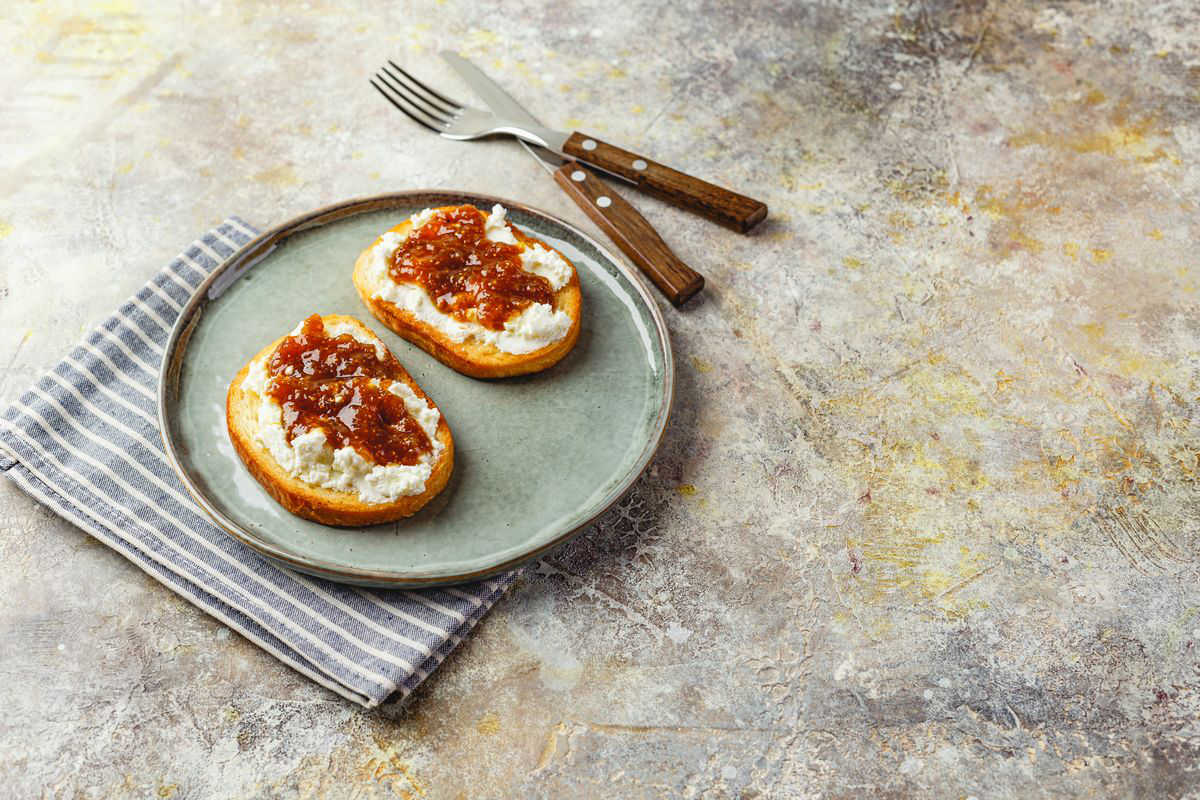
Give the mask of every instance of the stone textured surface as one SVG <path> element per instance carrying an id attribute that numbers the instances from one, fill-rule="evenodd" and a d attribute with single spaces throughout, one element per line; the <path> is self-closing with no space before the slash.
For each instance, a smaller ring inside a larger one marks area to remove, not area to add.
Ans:
<path id="1" fill-rule="evenodd" d="M 1200 13 L 1193 2 L 654 3 L 513 2 L 503 12 L 456 0 L 402 5 L 114 2 L 9 2 L 0 21 L 0 399 L 10 398 L 196 233 L 233 212 L 262 227 L 341 198 L 401 188 L 454 187 L 510 195 L 595 229 L 512 142 L 445 142 L 408 123 L 374 95 L 365 76 L 389 56 L 469 97 L 434 57 L 450 46 L 481 62 L 551 125 L 580 127 L 767 199 L 773 215 L 754 236 L 737 236 L 645 198 L 633 198 L 683 256 L 709 277 L 708 292 L 683 312 L 668 310 L 679 367 L 677 410 L 659 458 L 616 514 L 533 570 L 411 702 L 369 714 L 308 683 L 1 481 L 0 780 L 10 797 L 495 797 L 1196 796 L 1200 778 L 1200 600 L 1197 205 L 1200 188 Z"/>

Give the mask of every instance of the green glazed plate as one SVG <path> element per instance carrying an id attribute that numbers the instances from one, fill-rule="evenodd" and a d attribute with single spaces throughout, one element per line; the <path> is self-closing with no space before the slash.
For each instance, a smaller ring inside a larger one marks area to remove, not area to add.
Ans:
<path id="1" fill-rule="evenodd" d="M 562 220 L 510 200 L 449 191 L 413 191 L 348 201 L 299 217 L 258 237 L 217 268 L 186 305 L 168 341 L 160 383 L 159 414 L 167 456 L 200 506 L 227 532 L 259 552 L 292 568 L 338 581 L 375 586 L 425 586 L 479 579 L 531 560 L 583 530 L 627 490 L 653 456 L 667 421 L 673 393 L 673 361 L 663 318 L 641 281 L 593 239 Z M 310 313 L 352 315 L 374 329 L 441 409 L 455 437 L 455 465 L 449 486 L 416 516 L 398 523 L 354 529 L 328 527 L 293 516 L 277 504 L 245 469 L 228 439 L 223 407 L 231 377 L 264 345 L 287 332 Z M 577 267 L 583 294 L 583 319 L 578 345 L 562 362 L 538 375 L 485 382 L 460 375 L 386 329 L 362 304 L 350 279 L 355 258 L 380 233 L 422 208 L 465 203 L 488 210 L 497 202 L 509 209 L 509 220 L 562 251 Z"/>

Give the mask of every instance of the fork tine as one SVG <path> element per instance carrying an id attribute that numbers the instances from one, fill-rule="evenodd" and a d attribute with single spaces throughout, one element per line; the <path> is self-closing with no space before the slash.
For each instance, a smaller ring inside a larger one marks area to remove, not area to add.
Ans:
<path id="1" fill-rule="evenodd" d="M 438 110 L 423 102 L 413 89 L 385 70 L 375 74 L 377 78 L 387 85 L 392 91 L 404 100 L 409 106 L 425 116 L 429 120 L 441 127 L 449 125 L 453 120 L 454 115 Z"/>
<path id="2" fill-rule="evenodd" d="M 440 130 L 444 129 L 451 120 L 431 112 L 420 103 L 414 101 L 410 91 L 393 80 L 389 80 L 389 76 L 384 73 L 376 73 L 375 78 L 379 80 L 391 91 L 392 95 L 403 102 L 409 110 L 419 116 L 428 124 Z"/>
<path id="3" fill-rule="evenodd" d="M 433 125 L 419 117 L 402 105 L 378 84 L 372 78 L 369 82 L 391 104 L 411 119 L 426 128 L 436 133 L 441 133 L 441 129 Z"/>
<path id="4" fill-rule="evenodd" d="M 385 66 L 381 71 L 383 75 L 390 77 L 394 83 L 399 85 L 404 91 L 405 97 L 419 107 L 424 109 L 432 116 L 444 119 L 447 124 L 458 114 L 460 109 L 447 109 L 435 101 L 423 96 L 420 90 L 409 83 L 414 80 L 408 73 L 404 73 L 409 80 L 394 74 Z"/>
<path id="5" fill-rule="evenodd" d="M 424 83 L 420 81 L 404 69 L 389 59 L 388 63 L 405 76 L 414 84 L 428 95 L 451 107 L 447 110 L 451 112 L 460 110 L 464 108 L 462 104 L 455 101 L 436 91 Z"/>

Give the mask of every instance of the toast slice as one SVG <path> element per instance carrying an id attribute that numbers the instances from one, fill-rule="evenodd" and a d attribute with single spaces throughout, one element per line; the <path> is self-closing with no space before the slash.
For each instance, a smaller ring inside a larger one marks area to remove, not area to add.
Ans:
<path id="1" fill-rule="evenodd" d="M 389 250 L 384 237 L 393 243 L 406 241 L 414 228 L 414 220 L 421 226 L 434 214 L 475 207 L 448 206 L 424 211 L 395 226 L 375 240 L 356 260 L 353 280 L 360 297 L 374 316 L 396 334 L 422 348 L 443 363 L 461 373 L 478 378 L 499 378 L 531 373 L 546 369 L 565 357 L 575 345 L 579 337 L 582 299 L 578 275 L 573 264 L 559 251 L 521 231 L 505 221 L 503 207 L 495 206 L 490 217 L 481 211 L 491 224 L 496 215 L 525 253 L 539 247 L 561 260 L 569 270 L 569 279 L 553 292 L 552 312 L 561 323 L 563 313 L 569 320 L 569 326 L 561 326 L 560 335 L 532 350 L 524 340 L 513 347 L 477 322 L 441 312 L 422 286 L 398 284 L 388 273 L 387 265 L 394 247 Z M 389 292 L 401 288 L 415 290 L 424 295 L 412 301 L 421 310 L 402 306 L 387 298 Z M 500 338 L 498 344 L 486 338 Z"/>
<path id="2" fill-rule="evenodd" d="M 294 332 L 267 345 L 236 374 L 228 390 L 226 408 L 228 433 L 236 451 L 250 472 L 275 500 L 288 511 L 301 517 L 331 526 L 363 526 L 390 522 L 413 515 L 445 487 L 453 470 L 454 443 L 449 426 L 438 408 L 371 330 L 354 318 L 340 315 L 320 316 L 323 326 L 344 332 L 352 330 L 355 339 L 374 344 L 381 362 L 389 365 L 389 377 L 379 380 L 378 386 L 391 387 L 393 383 L 403 383 L 415 399 L 437 415 L 435 429 L 429 411 L 423 412 L 424 423 L 420 423 L 434 452 L 421 455 L 430 470 L 422 481 L 405 472 L 408 484 L 397 495 L 362 489 L 357 483 L 351 488 L 331 488 L 332 479 L 323 483 L 305 479 L 306 471 L 294 464 L 290 470 L 280 463 L 268 442 L 273 442 L 276 448 L 293 444 L 277 435 L 264 434 L 263 414 L 269 417 L 275 412 L 269 408 L 264 412 L 263 382 L 266 366 L 278 347 Z M 332 459 L 332 447 L 325 442 L 323 455 Z M 368 461 L 373 477 L 379 465 Z M 364 498 L 363 490 L 372 495 L 370 500 Z M 392 393 L 404 392 L 398 385 Z M 252 371 L 258 373 L 248 382 Z M 281 455 L 291 459 L 284 450 Z"/>

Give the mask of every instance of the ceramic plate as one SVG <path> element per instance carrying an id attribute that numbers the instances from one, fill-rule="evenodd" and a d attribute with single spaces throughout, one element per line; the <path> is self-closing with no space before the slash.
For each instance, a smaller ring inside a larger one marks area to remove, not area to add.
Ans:
<path id="1" fill-rule="evenodd" d="M 464 193 L 417 191 L 355 200 L 316 211 L 261 235 L 216 269 L 187 304 L 169 339 L 160 385 L 160 421 L 168 456 L 198 503 L 229 533 L 265 555 L 298 570 L 345 582 L 381 586 L 435 585 L 477 579 L 516 566 L 569 539 L 619 499 L 645 467 L 661 439 L 674 390 L 672 356 L 661 313 L 640 280 L 590 237 L 551 215 L 508 200 Z M 455 467 L 448 487 L 417 515 L 399 523 L 355 529 L 334 528 L 300 519 L 281 509 L 249 474 L 228 441 L 224 412 L 226 392 L 233 375 L 262 347 L 312 313 L 355 315 L 379 335 L 444 413 L 455 437 Z M 555 367 L 530 377 L 482 381 L 462 376 L 387 330 L 361 303 L 351 281 L 353 262 L 377 235 L 421 208 L 464 203 L 489 210 L 495 202 L 507 206 L 510 221 L 562 251 L 577 266 L 584 299 L 581 335 L 575 349 Z"/>

